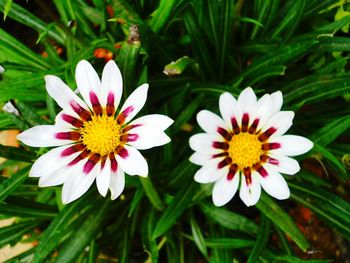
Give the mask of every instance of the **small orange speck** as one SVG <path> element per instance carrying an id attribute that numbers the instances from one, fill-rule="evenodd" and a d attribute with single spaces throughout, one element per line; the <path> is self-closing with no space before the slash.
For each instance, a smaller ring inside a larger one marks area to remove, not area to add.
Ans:
<path id="1" fill-rule="evenodd" d="M 102 48 L 98 48 L 94 50 L 94 56 L 97 58 L 102 58 L 106 61 L 104 62 L 108 62 L 108 61 L 113 59 L 113 53 L 110 51 L 106 49 Z"/>

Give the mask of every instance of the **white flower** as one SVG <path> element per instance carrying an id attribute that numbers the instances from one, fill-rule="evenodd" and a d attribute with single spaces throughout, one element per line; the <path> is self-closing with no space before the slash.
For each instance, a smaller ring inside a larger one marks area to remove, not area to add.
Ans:
<path id="1" fill-rule="evenodd" d="M 32 166 L 29 176 L 40 177 L 39 186 L 43 187 L 63 184 L 62 197 L 63 203 L 68 203 L 75 200 L 84 194 L 96 179 L 97 188 L 101 196 L 105 196 L 110 188 L 112 200 L 116 198 L 123 192 L 125 182 L 124 174 L 146 176 L 148 175 L 148 164 L 138 150 L 148 149 L 168 143 L 171 139 L 163 132 L 174 122 L 169 117 L 157 114 L 147 115 L 131 121 L 144 105 L 147 97 L 148 84 L 143 84 L 130 95 L 120 110 L 117 111 L 122 94 L 122 77 L 120 71 L 114 61 L 110 61 L 105 65 L 101 80 L 89 62 L 82 60 L 77 65 L 75 78 L 82 99 L 75 94 L 60 78 L 51 75 L 45 76 L 47 91 L 63 110 L 56 116 L 55 125 L 42 125 L 31 128 L 19 134 L 17 138 L 27 145 L 34 147 L 56 147 L 40 157 Z"/>
<path id="2" fill-rule="evenodd" d="M 221 117 L 207 110 L 203 110 L 197 114 L 198 125 L 206 132 L 194 135 L 189 139 L 190 147 L 196 152 L 190 157 L 190 161 L 202 167 L 195 173 L 194 180 L 200 183 L 214 183 L 212 198 L 215 206 L 223 206 L 231 200 L 240 186 L 240 197 L 247 206 L 255 205 L 259 200 L 261 192 L 261 187 L 270 195 L 280 200 L 286 199 L 291 195 L 287 184 L 281 173 L 292 175 L 300 170 L 299 162 L 287 156 L 296 156 L 307 152 L 313 147 L 313 143 L 304 137 L 293 135 L 283 135 L 291 126 L 295 113 L 291 111 L 280 111 L 283 100 L 281 91 L 271 94 L 266 94 L 258 100 L 254 92 L 250 87 L 242 91 L 237 100 L 229 93 L 224 93 L 220 96 L 219 103 Z"/>

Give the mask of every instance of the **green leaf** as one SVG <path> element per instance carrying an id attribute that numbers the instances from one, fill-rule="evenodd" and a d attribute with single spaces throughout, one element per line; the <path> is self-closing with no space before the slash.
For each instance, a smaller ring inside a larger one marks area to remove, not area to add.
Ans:
<path id="1" fill-rule="evenodd" d="M 260 228 L 256 241 L 247 261 L 248 263 L 252 263 L 257 262 L 260 256 L 263 252 L 267 244 L 269 236 L 270 226 L 270 221 L 262 214 L 261 213 L 260 222 Z"/>
<path id="2" fill-rule="evenodd" d="M 5 21 L 8 14 L 11 8 L 12 2 L 12 0 L 6 0 L 4 10 L 4 21 Z"/>
<path id="3" fill-rule="evenodd" d="M 298 246 L 301 249 L 305 252 L 310 246 L 306 238 L 305 237 L 296 225 L 291 217 L 275 202 L 269 197 L 265 194 L 262 194 L 260 199 L 256 206 L 261 212 L 275 224 L 293 240 Z"/>
<path id="4" fill-rule="evenodd" d="M 159 32 L 164 26 L 167 22 L 172 13 L 174 6 L 180 2 L 182 1 L 172 0 L 160 0 L 160 4 L 158 8 L 151 14 L 151 18 L 149 22 L 151 29 L 155 32 Z"/>
<path id="5" fill-rule="evenodd" d="M 208 254 L 206 244 L 201 230 L 197 222 L 197 221 L 193 215 L 194 214 L 191 214 L 190 221 L 191 228 L 193 239 L 196 245 L 201 252 L 205 257 L 208 257 Z"/>
<path id="6" fill-rule="evenodd" d="M 1 157 L 12 160 L 16 160 L 26 162 L 32 162 L 35 158 L 36 160 L 36 155 L 32 152 L 26 151 L 26 150 L 15 147 L 7 146 L 0 145 L 0 157 Z"/>
<path id="7" fill-rule="evenodd" d="M 158 194 L 151 181 L 149 176 L 147 177 L 140 177 L 140 180 L 147 197 L 148 197 L 152 205 L 156 210 L 160 211 L 164 210 L 164 206 Z"/>
<path id="8" fill-rule="evenodd" d="M 173 61 L 165 66 L 163 73 L 164 73 L 169 76 L 173 76 L 182 74 L 184 70 L 186 70 L 190 65 L 194 63 L 194 60 L 188 57 L 189 56 L 184 56 L 175 61 Z"/>
<path id="9" fill-rule="evenodd" d="M 17 241 L 22 239 L 23 235 L 28 234 L 28 233 L 39 225 L 39 222 L 34 220 L 29 220 L 19 223 L 15 223 L 9 226 L 0 228 L 0 247 L 2 247 L 7 244 L 9 244 L 15 241 Z"/>
<path id="10" fill-rule="evenodd" d="M 189 185 L 185 185 L 179 190 L 170 204 L 164 212 L 156 225 L 154 231 L 152 235 L 152 239 L 155 239 L 163 234 L 171 228 L 175 224 L 177 220 L 183 213 L 187 208 L 192 199 L 195 192 L 196 187 L 194 181 Z"/>
<path id="11" fill-rule="evenodd" d="M 239 239 L 227 238 L 206 238 L 205 241 L 206 246 L 212 248 L 234 249 L 236 249 L 249 247 L 253 247 L 253 246 L 255 243 L 255 241 L 253 240 Z"/>
<path id="12" fill-rule="evenodd" d="M 29 166 L 22 169 L 15 173 L 9 178 L 4 181 L 0 184 L 0 202 L 4 201 L 6 198 L 7 197 L 17 189 L 17 187 L 21 185 L 27 178 L 28 173 L 30 169 L 30 167 Z"/>

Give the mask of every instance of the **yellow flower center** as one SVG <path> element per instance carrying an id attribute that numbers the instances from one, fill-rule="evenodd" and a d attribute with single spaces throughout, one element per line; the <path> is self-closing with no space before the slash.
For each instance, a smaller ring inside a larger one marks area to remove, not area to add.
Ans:
<path id="1" fill-rule="evenodd" d="M 233 135 L 231 141 L 229 142 L 229 146 L 228 153 L 234 164 L 235 162 L 238 166 L 240 170 L 246 167 L 251 167 L 256 163 L 260 162 L 260 157 L 264 152 L 262 149 L 262 144 L 259 140 L 257 134 L 252 134 L 245 132 Z"/>
<path id="2" fill-rule="evenodd" d="M 93 115 L 91 120 L 84 123 L 84 126 L 80 129 L 81 139 L 86 148 L 92 152 L 98 153 L 102 156 L 106 155 L 115 150 L 120 143 L 121 127 L 113 117 L 109 117 L 106 115 L 98 116 L 100 115 Z"/>

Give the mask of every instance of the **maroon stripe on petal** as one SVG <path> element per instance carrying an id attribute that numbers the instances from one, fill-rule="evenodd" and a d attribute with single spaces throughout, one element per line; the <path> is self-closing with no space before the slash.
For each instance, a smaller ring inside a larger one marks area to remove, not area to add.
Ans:
<path id="1" fill-rule="evenodd" d="M 101 171 L 104 167 L 107 159 L 107 155 L 106 155 L 102 157 L 101 160 Z"/>
<path id="2" fill-rule="evenodd" d="M 279 143 L 264 143 L 262 146 L 262 150 L 265 151 L 267 151 L 275 149 L 281 148 L 281 144 Z"/>
<path id="3" fill-rule="evenodd" d="M 261 155 L 260 158 L 260 162 L 263 163 L 267 162 L 267 161 L 269 157 L 266 155 Z"/>
<path id="4" fill-rule="evenodd" d="M 64 121 L 68 123 L 77 128 L 79 128 L 83 127 L 83 122 L 80 120 L 74 117 L 67 114 L 62 114 L 61 117 Z"/>
<path id="5" fill-rule="evenodd" d="M 115 101 L 114 94 L 110 92 L 108 95 L 107 100 L 106 111 L 108 116 L 110 116 L 114 115 L 115 111 L 114 102 Z"/>
<path id="6" fill-rule="evenodd" d="M 279 161 L 277 159 L 270 157 L 268 157 L 268 162 L 271 164 L 275 165 L 279 165 Z"/>
<path id="7" fill-rule="evenodd" d="M 251 134 L 254 134 L 256 131 L 259 123 L 259 119 L 257 119 L 259 118 L 255 119 L 249 128 L 248 132 Z"/>
<path id="8" fill-rule="evenodd" d="M 227 180 L 229 180 L 229 181 L 233 179 L 238 169 L 238 165 L 236 164 L 232 164 L 230 167 L 230 169 L 227 175 Z"/>
<path id="9" fill-rule="evenodd" d="M 118 124 L 122 124 L 124 123 L 126 118 L 132 113 L 133 110 L 134 112 L 134 107 L 132 106 L 127 107 L 123 112 L 122 112 L 118 115 L 117 120 Z"/>
<path id="10" fill-rule="evenodd" d="M 223 142 L 213 142 L 212 144 L 212 148 L 213 147 L 217 149 L 227 150 L 229 149 L 229 145 L 227 143 Z"/>
<path id="11" fill-rule="evenodd" d="M 74 153 L 84 150 L 86 147 L 82 144 L 76 144 L 68 148 L 63 151 L 62 150 L 61 156 L 63 157 L 68 156 Z"/>
<path id="12" fill-rule="evenodd" d="M 100 154 L 96 153 L 92 155 L 91 155 L 88 160 L 84 165 L 83 170 L 84 173 L 87 174 L 92 170 L 101 158 Z"/>
<path id="13" fill-rule="evenodd" d="M 68 164 L 68 166 L 72 166 L 76 164 L 87 157 L 88 155 L 89 157 L 90 151 L 86 149 L 73 160 Z"/>
<path id="14" fill-rule="evenodd" d="M 253 165 L 253 168 L 259 173 L 260 173 L 261 176 L 266 177 L 268 174 L 264 167 L 259 163 L 257 163 Z"/>
<path id="15" fill-rule="evenodd" d="M 94 92 L 91 91 L 89 94 L 90 99 L 93 109 L 94 113 L 97 115 L 101 115 L 102 113 L 102 108 L 100 104 L 99 100 L 97 96 Z"/>
<path id="16" fill-rule="evenodd" d="M 68 132 L 59 132 L 55 134 L 55 137 L 58 139 L 68 140 L 77 141 L 80 139 L 80 133 L 76 131 L 72 131 Z"/>
<path id="17" fill-rule="evenodd" d="M 268 129 L 257 138 L 262 142 L 266 141 L 271 136 L 275 133 L 277 129 L 273 127 L 271 127 Z"/>
<path id="18" fill-rule="evenodd" d="M 212 158 L 216 158 L 226 156 L 228 156 L 228 152 L 220 152 L 222 153 L 214 154 L 213 153 Z"/>
<path id="19" fill-rule="evenodd" d="M 226 166 L 231 164 L 232 163 L 232 159 L 230 157 L 226 157 L 226 158 L 218 163 L 217 168 L 220 169 Z"/>
<path id="20" fill-rule="evenodd" d="M 235 117 L 232 117 L 231 119 L 232 129 L 233 127 L 233 132 L 236 134 L 240 133 L 240 128 L 237 121 Z"/>
<path id="21" fill-rule="evenodd" d="M 142 126 L 142 124 L 135 124 L 131 125 L 127 125 L 124 129 L 123 127 L 122 133 L 125 133 L 129 131 L 134 128 Z"/>
<path id="22" fill-rule="evenodd" d="M 111 168 L 113 172 L 116 172 L 118 168 L 118 164 L 115 158 L 115 157 L 114 153 L 110 153 L 109 157 L 111 162 Z"/>
<path id="23" fill-rule="evenodd" d="M 241 127 L 242 132 L 247 132 L 248 130 L 249 119 L 249 115 L 248 113 L 244 113 L 243 115 L 242 122 L 242 129 Z"/>
<path id="24" fill-rule="evenodd" d="M 70 104 L 73 110 L 79 115 L 82 120 L 87 121 L 91 120 L 91 115 L 90 111 L 86 110 L 82 107 L 76 102 L 72 100 L 71 102 L 70 100 Z"/>
<path id="25" fill-rule="evenodd" d="M 129 155 L 128 151 L 123 147 L 121 147 L 121 148 L 117 150 L 117 154 L 124 159 L 126 159 Z"/>
<path id="26" fill-rule="evenodd" d="M 224 138 L 228 141 L 230 141 L 232 137 L 232 135 L 225 129 L 221 127 L 218 127 L 217 130 L 218 133 Z"/>
<path id="27" fill-rule="evenodd" d="M 250 185 L 252 182 L 251 169 L 247 167 L 243 169 L 243 172 L 245 176 L 245 178 L 247 185 Z"/>
<path id="28" fill-rule="evenodd" d="M 127 137 L 127 142 L 133 142 L 139 139 L 139 135 L 137 134 L 128 134 Z"/>

